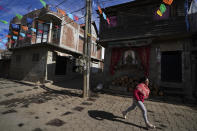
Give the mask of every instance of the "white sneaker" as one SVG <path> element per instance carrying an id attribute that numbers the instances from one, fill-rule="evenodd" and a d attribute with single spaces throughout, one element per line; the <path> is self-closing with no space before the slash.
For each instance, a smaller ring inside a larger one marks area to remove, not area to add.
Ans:
<path id="1" fill-rule="evenodd" d="M 146 125 L 148 129 L 155 129 L 157 127 L 149 123 L 146 124 Z"/>
<path id="2" fill-rule="evenodd" d="M 122 113 L 124 119 L 126 119 L 126 112 L 124 110 Z"/>

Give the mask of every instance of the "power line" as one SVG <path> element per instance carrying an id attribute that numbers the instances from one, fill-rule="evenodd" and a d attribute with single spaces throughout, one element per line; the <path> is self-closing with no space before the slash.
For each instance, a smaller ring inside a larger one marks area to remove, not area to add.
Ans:
<path id="1" fill-rule="evenodd" d="M 63 1 L 57 5 L 56 4 L 55 8 L 67 1 L 68 0 L 65 0 Z"/>

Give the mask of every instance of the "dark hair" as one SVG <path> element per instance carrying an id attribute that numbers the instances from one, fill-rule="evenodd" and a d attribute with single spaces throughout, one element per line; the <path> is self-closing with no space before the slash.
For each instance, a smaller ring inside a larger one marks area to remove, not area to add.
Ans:
<path id="1" fill-rule="evenodd" d="M 144 77 L 140 78 L 139 83 L 143 83 L 142 82 L 144 83 L 148 78 L 146 76 L 142 76 Z"/>

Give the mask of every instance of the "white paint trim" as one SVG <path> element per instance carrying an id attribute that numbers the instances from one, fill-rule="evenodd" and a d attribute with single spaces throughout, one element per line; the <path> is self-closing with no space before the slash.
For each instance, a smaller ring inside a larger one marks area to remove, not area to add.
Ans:
<path id="1" fill-rule="evenodd" d="M 63 45 L 62 42 L 63 35 L 64 25 L 65 20 L 64 17 L 61 23 L 61 29 L 60 38 L 59 45 Z"/>
<path id="2" fill-rule="evenodd" d="M 73 48 L 71 48 L 67 46 L 63 45 L 61 45 L 61 47 L 71 51 L 77 53 L 82 54 L 82 53 Z"/>
<path id="3" fill-rule="evenodd" d="M 52 35 L 51 36 L 52 32 L 52 22 L 50 22 L 49 32 L 48 41 L 50 43 L 51 43 L 51 39 Z"/>
<path id="4" fill-rule="evenodd" d="M 80 26 L 78 25 L 77 33 L 78 31 L 77 44 L 76 49 L 78 52 L 79 44 L 80 39 L 79 41 L 80 31 Z"/>
<path id="5" fill-rule="evenodd" d="M 78 28 L 76 29 L 74 29 L 74 40 L 75 48 L 78 52 L 78 48 L 79 38 L 79 33 Z"/>
<path id="6" fill-rule="evenodd" d="M 51 12 L 47 12 L 46 14 L 55 16 L 56 17 L 62 21 L 63 19 L 57 15 L 56 15 Z M 63 18 L 64 18 L 64 17 L 63 16 Z"/>

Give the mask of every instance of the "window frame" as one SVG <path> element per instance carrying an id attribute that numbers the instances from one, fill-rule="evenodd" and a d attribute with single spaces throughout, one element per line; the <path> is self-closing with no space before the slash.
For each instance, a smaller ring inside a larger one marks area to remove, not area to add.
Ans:
<path id="1" fill-rule="evenodd" d="M 37 29 L 36 34 L 36 43 L 38 43 L 37 40 L 38 42 L 38 38 L 39 38 L 41 39 L 39 43 L 44 43 L 46 43 L 42 41 L 45 39 L 46 39 L 46 42 L 48 42 L 49 32 L 50 28 L 49 24 L 45 23 L 41 23 L 37 22 L 36 25 L 36 31 Z M 45 32 L 44 28 L 46 24 L 48 26 L 48 30 L 46 31 Z M 47 33 L 47 37 L 48 38 L 44 38 L 44 34 Z M 39 28 L 39 24 L 42 24 L 42 29 Z M 38 31 L 39 29 L 43 31 L 43 33 L 41 33 Z M 41 35 L 38 37 L 38 34 L 42 34 Z M 40 37 L 40 36 L 41 36 L 42 37 Z"/>

